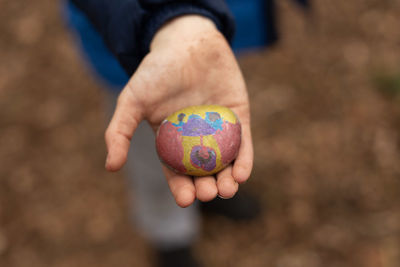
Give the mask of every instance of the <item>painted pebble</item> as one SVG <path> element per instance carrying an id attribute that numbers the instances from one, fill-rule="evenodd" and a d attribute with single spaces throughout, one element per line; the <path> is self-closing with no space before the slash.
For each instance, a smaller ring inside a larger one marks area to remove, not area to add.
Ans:
<path id="1" fill-rule="evenodd" d="M 165 119 L 162 123 L 158 131 L 156 141 L 157 152 L 161 161 L 168 167 L 176 172 L 192 176 L 203 176 L 212 175 L 222 170 L 234 160 L 238 153 L 241 141 L 241 125 L 236 115 L 228 108 L 222 106 L 212 105 L 204 105 L 202 106 L 192 106 L 177 111 Z"/>

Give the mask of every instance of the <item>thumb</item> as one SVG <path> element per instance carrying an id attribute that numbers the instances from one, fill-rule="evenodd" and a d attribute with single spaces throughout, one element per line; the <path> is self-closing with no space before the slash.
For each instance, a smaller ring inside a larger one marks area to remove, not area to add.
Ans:
<path id="1" fill-rule="evenodd" d="M 128 85 L 121 93 L 118 98 L 118 99 L 114 114 L 108 127 L 105 133 L 105 137 L 108 153 L 105 167 L 109 171 L 117 171 L 122 168 L 126 161 L 132 136 L 138 125 L 143 119 L 143 110 L 142 106 L 138 101 L 134 94 L 134 92 Z"/>

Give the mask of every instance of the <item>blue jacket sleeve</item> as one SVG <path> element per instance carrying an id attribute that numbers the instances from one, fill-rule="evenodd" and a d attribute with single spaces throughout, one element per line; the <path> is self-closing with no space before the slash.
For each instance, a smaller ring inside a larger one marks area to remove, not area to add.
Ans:
<path id="1" fill-rule="evenodd" d="M 189 14 L 198 14 L 212 19 L 219 29 L 230 42 L 234 32 L 234 23 L 233 18 L 224 0 L 118 0 L 69 0 L 76 6 L 84 12 L 100 34 L 111 51 L 116 57 L 129 76 L 132 74 L 149 50 L 150 43 L 155 33 L 166 21 L 180 15 Z"/>

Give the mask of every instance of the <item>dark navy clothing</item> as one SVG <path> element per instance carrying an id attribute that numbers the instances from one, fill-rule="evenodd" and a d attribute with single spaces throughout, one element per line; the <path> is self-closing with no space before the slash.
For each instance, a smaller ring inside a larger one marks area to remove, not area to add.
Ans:
<path id="1" fill-rule="evenodd" d="M 73 29 L 80 44 L 83 55 L 97 75 L 110 87 L 120 90 L 126 83 L 149 50 L 150 43 L 155 33 L 166 21 L 180 15 L 189 14 L 197 14 L 210 18 L 230 43 L 236 53 L 269 45 L 277 40 L 275 0 L 178 0 L 64 0 L 64 16 L 69 25 Z M 307 0 L 294 0 L 303 5 L 307 3 Z"/>
<path id="2" fill-rule="evenodd" d="M 108 47 L 116 57 L 123 67 L 128 75 L 132 74 L 143 58 L 148 52 L 150 43 L 156 31 L 167 21 L 180 15 L 189 14 L 198 14 L 212 19 L 219 29 L 229 41 L 232 37 L 234 32 L 234 20 L 224 0 L 193 0 L 189 1 L 157 0 L 69 0 L 85 14 L 103 38 Z"/>

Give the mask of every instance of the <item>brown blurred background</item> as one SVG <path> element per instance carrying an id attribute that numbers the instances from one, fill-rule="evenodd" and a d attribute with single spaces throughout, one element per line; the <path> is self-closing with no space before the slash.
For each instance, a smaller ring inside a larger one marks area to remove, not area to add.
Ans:
<path id="1" fill-rule="evenodd" d="M 281 40 L 278 45 L 266 51 L 241 57 L 240 61 L 248 86 L 252 104 L 253 130 L 256 158 L 253 177 L 244 187 L 260 195 L 263 203 L 263 217 L 250 224 L 236 224 L 218 217 L 204 217 L 204 227 L 196 253 L 205 266 L 350 267 L 400 267 L 400 0 L 315 0 L 312 17 L 304 16 L 293 4 L 279 0 Z M 131 224 L 126 183 L 122 174 L 107 174 L 103 168 L 105 153 L 103 134 L 106 124 L 104 101 L 105 94 L 84 66 L 69 34 L 61 22 L 59 2 L 54 0 L 22 1 L 0 0 L 0 267 L 75 266 L 79 267 L 132 266 L 149 266 L 153 261 L 152 251 Z"/>

